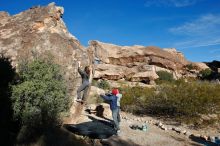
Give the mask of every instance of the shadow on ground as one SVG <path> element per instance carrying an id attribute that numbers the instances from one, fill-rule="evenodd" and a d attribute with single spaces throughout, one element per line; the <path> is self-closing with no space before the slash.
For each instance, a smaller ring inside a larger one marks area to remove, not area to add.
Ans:
<path id="1" fill-rule="evenodd" d="M 37 144 L 43 146 L 75 146 L 89 146 L 89 144 L 87 143 L 82 139 L 77 138 L 76 136 L 65 129 L 57 127 L 58 128 L 51 128 L 49 129 L 38 139 Z"/>
<path id="2" fill-rule="evenodd" d="M 99 139 L 100 143 L 104 146 L 140 146 L 129 140 L 128 141 L 126 140 L 121 139 L 120 136 L 116 136 L 116 132 L 113 127 L 114 127 L 111 121 L 107 120 L 108 121 L 98 119 L 92 116 L 87 116 L 93 121 L 76 124 L 66 124 L 62 126 L 74 134 L 75 134 L 88 137 L 92 139 Z"/>
<path id="3" fill-rule="evenodd" d="M 65 124 L 62 126 L 71 132 L 78 135 L 86 136 L 93 139 L 105 139 L 110 137 L 111 136 L 116 134 L 116 132 L 113 127 L 113 126 L 110 122 L 94 118 L 95 117 L 89 116 L 88 116 L 92 121 L 82 123 L 78 124 Z"/>
<path id="4" fill-rule="evenodd" d="M 219 146 L 220 144 L 218 144 L 204 140 L 198 137 L 192 136 L 188 137 L 193 141 L 203 145 L 206 146 Z"/>

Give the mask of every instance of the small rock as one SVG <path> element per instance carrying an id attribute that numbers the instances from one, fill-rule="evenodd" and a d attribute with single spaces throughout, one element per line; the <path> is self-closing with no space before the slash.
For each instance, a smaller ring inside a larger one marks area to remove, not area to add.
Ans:
<path id="1" fill-rule="evenodd" d="M 188 131 L 184 130 L 181 130 L 180 134 L 181 133 L 184 134 Z"/>
<path id="2" fill-rule="evenodd" d="M 161 129 L 167 131 L 167 128 L 163 125 L 162 124 Z"/>
<path id="3" fill-rule="evenodd" d="M 204 135 L 201 135 L 200 138 L 207 141 L 208 139 L 208 137 Z"/>
<path id="4" fill-rule="evenodd" d="M 215 137 L 213 136 L 209 136 L 208 139 L 209 140 L 212 142 L 215 142 Z"/>
<path id="5" fill-rule="evenodd" d="M 177 133 L 181 133 L 181 129 L 176 127 L 174 127 L 171 129 L 177 132 Z"/>
<path id="6" fill-rule="evenodd" d="M 216 114 L 209 114 L 208 116 L 212 119 L 217 119 L 218 117 L 218 115 Z"/>
<path id="7" fill-rule="evenodd" d="M 188 131 L 183 135 L 190 136 L 192 134 Z"/>
<path id="8" fill-rule="evenodd" d="M 160 121 L 157 125 L 157 126 L 161 127 L 163 125 Z"/>
<path id="9" fill-rule="evenodd" d="M 192 134 L 193 137 L 198 137 L 198 138 L 202 136 L 199 134 Z"/>
<path id="10" fill-rule="evenodd" d="M 167 127 L 168 130 L 172 130 L 172 127 Z"/>
<path id="11" fill-rule="evenodd" d="M 206 121 L 210 120 L 210 117 L 207 115 L 201 115 L 201 119 L 199 120 L 206 120 Z"/>

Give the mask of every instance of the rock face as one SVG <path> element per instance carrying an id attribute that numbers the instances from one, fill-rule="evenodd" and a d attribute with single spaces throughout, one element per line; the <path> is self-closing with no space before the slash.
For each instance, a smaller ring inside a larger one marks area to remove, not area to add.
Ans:
<path id="1" fill-rule="evenodd" d="M 151 47 L 137 46 L 119 46 L 111 44 L 104 43 L 97 41 L 91 41 L 90 43 L 89 50 L 93 50 L 92 51 L 96 60 L 96 70 L 94 78 L 98 79 L 103 78 L 113 80 L 124 79 L 128 81 L 132 81 L 150 83 L 154 80 L 158 78 L 156 71 L 163 70 L 173 73 L 176 78 L 181 77 L 186 65 L 190 63 L 184 58 L 182 53 L 178 52 L 174 49 L 161 49 L 157 47 L 149 46 Z"/>
<path id="2" fill-rule="evenodd" d="M 61 7 L 57 7 L 53 2 L 47 6 L 43 7 L 34 7 L 30 9 L 20 13 L 16 15 L 11 16 L 5 12 L 0 12 L 0 54 L 7 58 L 11 60 L 13 66 L 17 67 L 19 62 L 25 59 L 31 59 L 39 57 L 44 57 L 49 58 L 55 62 L 55 63 L 60 64 L 65 75 L 66 80 L 68 84 L 69 90 L 70 93 L 75 96 L 76 88 L 80 82 L 80 78 L 77 71 L 77 60 L 81 62 L 82 66 L 89 64 L 91 58 L 85 48 L 82 47 L 77 39 L 72 35 L 68 31 L 62 19 L 62 16 L 65 10 Z"/>

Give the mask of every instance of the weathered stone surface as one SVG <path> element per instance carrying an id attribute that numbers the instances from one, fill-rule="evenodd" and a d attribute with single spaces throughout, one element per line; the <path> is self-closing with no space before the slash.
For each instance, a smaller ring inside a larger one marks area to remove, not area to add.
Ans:
<path id="1" fill-rule="evenodd" d="M 113 87 L 118 88 L 122 86 L 126 86 L 133 87 L 137 86 L 144 87 L 152 88 L 156 86 L 155 85 L 151 85 L 140 82 L 135 82 L 127 81 L 120 79 L 122 80 L 116 81 L 112 80 L 108 80 L 108 82 L 112 88 Z"/>
<path id="2" fill-rule="evenodd" d="M 112 80 L 118 80 L 125 77 L 125 71 L 129 69 L 128 68 L 123 66 L 114 65 L 110 64 L 98 64 L 95 69 L 96 69 L 94 77 L 95 78 L 99 79 L 100 78 L 106 78 Z"/>
<path id="3" fill-rule="evenodd" d="M 40 57 L 44 58 L 48 58 L 52 60 L 56 63 L 61 65 L 63 71 L 68 85 L 69 91 L 74 97 L 76 92 L 76 87 L 81 83 L 79 75 L 77 71 L 77 60 L 81 61 L 82 67 L 90 63 L 89 57 L 87 52 L 75 37 L 69 33 L 62 19 L 62 16 L 65 10 L 61 7 L 56 6 L 53 2 L 47 6 L 42 7 L 38 6 L 12 16 L 5 12 L 0 12 L 0 54 L 10 59 L 14 67 L 17 67 L 18 63 L 27 58 L 27 60 Z"/>
<path id="4" fill-rule="evenodd" d="M 165 48 L 162 50 L 164 50 L 170 53 L 177 58 L 179 59 L 177 60 L 180 60 L 182 62 L 188 63 L 185 58 L 183 54 L 184 53 L 182 53 L 178 51 L 174 48 Z"/>
<path id="5" fill-rule="evenodd" d="M 105 91 L 104 90 L 94 86 L 91 86 L 91 89 L 89 95 L 91 97 L 96 95 L 105 94 Z"/>
<path id="6" fill-rule="evenodd" d="M 205 70 L 205 69 L 209 69 L 209 68 L 205 63 L 199 62 L 194 62 L 193 64 L 196 68 L 198 71 Z"/>
<path id="7" fill-rule="evenodd" d="M 157 47 L 149 46 L 151 47 L 137 46 L 119 46 L 111 44 L 104 43 L 96 41 L 91 41 L 90 44 L 90 48 L 92 48 L 93 49 L 95 54 L 94 55 L 98 58 L 104 63 L 110 64 L 125 65 L 125 66 L 129 63 L 139 62 L 139 63 L 143 62 L 146 63 L 155 64 L 161 60 L 156 60 L 155 58 L 159 58 L 164 61 L 170 62 L 169 61 L 173 62 L 173 64 L 171 64 L 167 63 L 167 67 L 177 69 L 182 67 L 182 66 L 187 64 L 189 62 L 182 56 L 180 59 L 177 55 L 166 50 L 161 49 Z"/>
<path id="8" fill-rule="evenodd" d="M 161 49 L 157 47 L 149 46 L 151 47 L 137 46 L 119 46 L 111 44 L 99 42 L 100 41 L 90 41 L 90 45 L 87 49 L 93 52 L 93 56 L 97 59 L 95 78 L 99 79 L 103 78 L 111 80 L 115 80 L 124 79 L 128 81 L 150 83 L 159 77 L 158 76 L 155 71 L 164 70 L 173 73 L 174 77 L 177 78 L 181 77 L 182 71 L 189 62 L 185 59 L 182 53 L 178 52 L 174 49 Z"/>
<path id="9" fill-rule="evenodd" d="M 123 78 L 129 81 L 144 81 L 149 82 L 150 80 L 154 80 L 158 78 L 158 75 L 154 72 L 156 71 L 148 71 L 146 68 L 146 67 L 141 66 L 137 67 L 129 68 L 125 66 L 116 65 L 108 64 L 97 64 L 95 69 L 96 69 L 95 73 L 94 78 L 97 79 L 103 78 L 111 80 L 116 80 L 123 79 Z"/>

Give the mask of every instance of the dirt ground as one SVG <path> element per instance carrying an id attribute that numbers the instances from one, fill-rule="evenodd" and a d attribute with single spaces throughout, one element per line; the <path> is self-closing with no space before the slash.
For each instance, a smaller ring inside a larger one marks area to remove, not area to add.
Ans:
<path id="1" fill-rule="evenodd" d="M 138 129 L 136 130 L 131 129 L 130 126 L 133 125 L 140 125 L 140 126 L 144 123 L 142 122 L 138 122 L 134 120 L 128 120 L 122 119 L 120 127 L 121 127 L 121 131 L 119 135 L 117 136 L 113 136 L 106 140 L 108 144 L 112 145 L 117 145 L 119 146 L 125 144 L 125 142 L 127 142 L 126 145 L 131 145 L 150 146 L 190 146 L 188 145 L 199 146 L 204 144 L 201 144 L 192 140 L 186 136 L 184 135 L 182 135 L 172 131 L 166 131 L 162 130 L 156 126 L 152 124 L 147 124 L 147 130 L 146 132 Z M 124 143 L 120 142 L 123 141 L 124 141 Z"/>
<path id="2" fill-rule="evenodd" d="M 81 115 L 77 117 L 72 117 L 73 119 L 66 120 L 64 125 L 68 127 L 67 129 L 73 133 L 80 135 L 87 136 L 91 138 L 95 139 L 102 143 L 102 145 L 117 146 L 125 145 L 128 146 L 185 146 L 198 146 L 207 145 L 212 146 L 213 144 L 191 137 L 188 135 L 181 134 L 176 132 L 172 130 L 163 130 L 154 124 L 152 123 L 147 123 L 147 131 L 143 131 L 138 129 L 136 130 L 130 128 L 131 125 L 138 125 L 140 126 L 146 121 L 156 120 L 154 118 L 146 116 L 147 117 L 141 117 L 141 120 L 136 120 L 140 118 L 131 114 L 121 112 L 122 117 L 126 117 L 128 118 L 123 118 L 120 124 L 121 130 L 120 134 L 116 136 L 116 134 L 112 127 L 111 122 L 111 115 L 109 114 L 104 117 L 98 117 L 94 114 L 88 114 L 83 108 Z M 192 130 L 191 132 L 196 132 Z M 97 143 L 93 145 L 98 145 Z"/>

